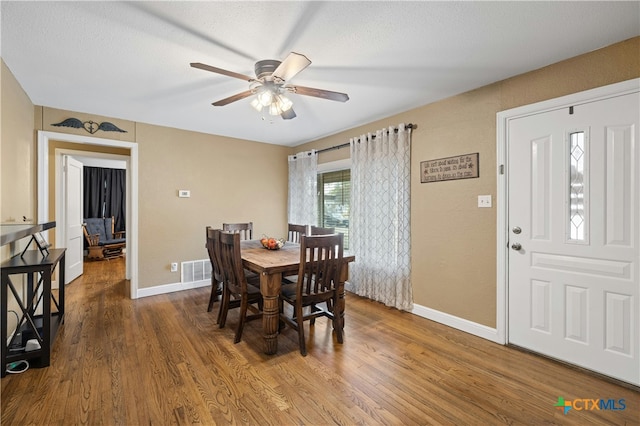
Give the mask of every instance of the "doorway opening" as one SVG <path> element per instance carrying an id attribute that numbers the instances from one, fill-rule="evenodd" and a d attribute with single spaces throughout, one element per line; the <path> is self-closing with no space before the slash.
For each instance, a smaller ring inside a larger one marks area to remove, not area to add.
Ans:
<path id="1" fill-rule="evenodd" d="M 114 228 L 115 231 L 123 231 L 126 224 L 126 179 L 128 151 L 124 154 L 111 154 L 83 150 L 80 145 L 64 144 L 65 148 L 61 148 L 57 140 L 50 145 L 54 152 L 55 197 L 50 203 L 50 209 L 55 209 L 56 226 L 55 231 L 56 245 L 67 247 L 67 261 L 65 265 L 67 284 L 82 275 L 89 249 L 88 238 L 84 235 L 83 224 L 87 218 L 117 217 L 119 222 Z M 101 183 L 106 187 L 96 190 L 96 181 L 100 181 L 100 177 L 104 177 L 105 173 L 95 173 L 95 170 L 112 172 L 106 174 L 109 179 L 103 179 Z M 100 198 L 109 199 L 108 210 L 102 205 Z M 78 169 L 78 183 L 72 179 L 74 169 Z M 119 255 L 123 252 L 120 248 Z"/>
<path id="2" fill-rule="evenodd" d="M 51 162 L 48 155 L 50 143 L 58 141 L 97 147 L 122 148 L 128 150 L 129 156 L 125 158 L 127 171 L 126 186 L 127 201 L 126 206 L 126 223 L 128 224 L 127 237 L 126 276 L 130 285 L 130 297 L 134 299 L 138 298 L 138 168 L 138 147 L 136 143 L 77 135 L 73 135 L 55 132 L 43 131 L 38 131 L 38 186 L 37 190 L 38 198 L 38 222 L 48 221 L 50 216 L 49 189 L 50 182 L 49 173 L 50 168 L 56 170 L 56 162 Z M 91 156 L 98 155 L 94 151 Z M 56 205 L 61 204 L 59 199 Z M 58 172 L 53 175 L 58 176 Z"/>

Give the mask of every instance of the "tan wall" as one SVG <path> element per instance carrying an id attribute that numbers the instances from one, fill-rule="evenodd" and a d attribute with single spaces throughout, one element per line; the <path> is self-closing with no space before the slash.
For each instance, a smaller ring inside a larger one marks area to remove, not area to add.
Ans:
<path id="1" fill-rule="evenodd" d="M 22 223 L 24 216 L 29 219 L 35 219 L 36 211 L 35 197 L 29 197 L 24 194 L 34 194 L 37 182 L 35 173 L 36 161 L 34 130 L 34 106 L 22 88 L 4 62 L 0 61 L 1 66 L 0 73 L 1 89 L 0 144 L 1 180 L 0 215 L 0 223 Z"/>
<path id="2" fill-rule="evenodd" d="M 496 140 L 496 114 L 500 111 L 593 88 L 640 77 L 640 37 L 629 40 L 518 76 L 331 136 L 320 140 L 292 148 L 290 153 L 316 148 L 320 149 L 343 144 L 352 137 L 402 122 L 419 125 L 412 135 L 412 173 L 411 190 L 412 280 L 415 303 L 439 311 L 492 327 L 496 326 L 496 191 L 497 187 Z M 421 161 L 475 152 L 479 152 L 480 178 L 421 184 L 419 174 Z M 320 154 L 319 163 L 350 157 L 348 148 Z M 492 195 L 494 204 L 492 209 L 477 209 L 477 195 Z"/>
<path id="3" fill-rule="evenodd" d="M 238 222 L 253 221 L 255 234 L 286 236 L 287 181 L 288 177 L 287 162 L 288 148 L 138 123 L 137 140 L 139 147 L 139 239 L 140 243 L 139 260 L 140 287 L 179 281 L 179 274 L 169 272 L 169 263 L 208 258 L 204 247 L 206 225 L 219 226 L 224 222 Z M 177 192 L 182 189 L 191 191 L 191 198 L 178 198 Z"/>
<path id="4" fill-rule="evenodd" d="M 98 124 L 105 122 L 113 124 L 125 132 L 113 131 L 105 132 L 101 130 L 96 131 L 92 135 L 98 137 L 114 140 L 136 142 L 136 122 L 125 120 L 85 113 L 46 107 L 38 107 L 37 119 L 41 119 L 36 124 L 38 129 L 46 131 L 64 133 L 84 136 L 91 135 L 83 128 L 76 128 L 64 126 L 54 126 L 54 124 L 58 124 L 69 118 L 75 118 L 83 122 L 87 128 L 91 128 L 89 121 Z"/>
<path id="5" fill-rule="evenodd" d="M 0 214 L 0 224 L 23 224 L 23 216 L 29 219 L 35 218 L 36 211 L 35 196 L 27 196 L 35 193 L 36 176 L 34 171 L 36 167 L 34 130 L 34 107 L 26 94 L 4 62 L 0 59 Z M 29 240 L 21 239 L 20 241 L 0 247 L 0 261 L 3 261 L 22 251 Z M 17 325 L 17 320 L 12 314 L 6 318 L 6 324 L 1 325 L 7 328 L 7 333 L 12 333 Z M 24 283 L 21 276 L 13 276 L 12 281 L 19 294 L 24 294 Z M 9 293 L 7 304 L 9 310 L 20 312 L 20 308 L 13 296 Z M 0 319 L 0 323 L 5 323 L 5 319 Z"/>
<path id="6" fill-rule="evenodd" d="M 3 60 L 0 61 L 0 224 L 23 224 L 23 216 L 29 219 L 35 219 L 36 211 L 35 197 L 36 189 L 36 165 L 34 129 L 34 106 Z M 0 248 L 0 260 L 4 260 L 21 251 L 27 242 L 21 240 L 17 243 L 4 246 Z"/>

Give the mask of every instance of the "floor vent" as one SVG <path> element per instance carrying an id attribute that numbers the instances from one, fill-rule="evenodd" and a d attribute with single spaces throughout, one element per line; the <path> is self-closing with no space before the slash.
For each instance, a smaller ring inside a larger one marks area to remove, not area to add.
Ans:
<path id="1" fill-rule="evenodd" d="M 188 261 L 181 263 L 181 283 L 191 283 L 205 281 L 210 281 L 211 277 L 212 268 L 209 259 L 202 260 Z"/>

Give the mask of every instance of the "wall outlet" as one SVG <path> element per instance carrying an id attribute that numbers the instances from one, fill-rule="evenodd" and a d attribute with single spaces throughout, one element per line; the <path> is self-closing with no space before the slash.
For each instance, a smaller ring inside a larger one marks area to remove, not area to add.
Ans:
<path id="1" fill-rule="evenodd" d="M 178 270 L 178 263 L 171 263 L 170 268 L 171 272 L 177 272 Z"/>
<path id="2" fill-rule="evenodd" d="M 479 195 L 478 198 L 478 207 L 481 208 L 488 208 L 492 207 L 492 199 L 491 195 Z"/>
<path id="3" fill-rule="evenodd" d="M 190 196 L 190 190 L 178 190 L 178 196 L 181 198 L 189 198 Z"/>

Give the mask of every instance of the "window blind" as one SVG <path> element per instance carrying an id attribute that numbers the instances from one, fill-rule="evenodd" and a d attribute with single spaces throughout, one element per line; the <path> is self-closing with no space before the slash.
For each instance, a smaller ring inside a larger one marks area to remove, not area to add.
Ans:
<path id="1" fill-rule="evenodd" d="M 349 236 L 349 221 L 351 184 L 350 179 L 350 169 L 318 174 L 318 213 L 319 226 L 326 227 L 333 227 L 338 232 L 344 234 L 344 248 L 348 250 Z"/>

